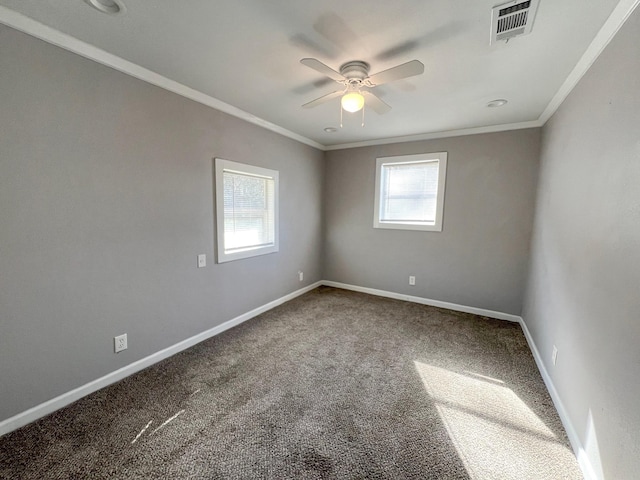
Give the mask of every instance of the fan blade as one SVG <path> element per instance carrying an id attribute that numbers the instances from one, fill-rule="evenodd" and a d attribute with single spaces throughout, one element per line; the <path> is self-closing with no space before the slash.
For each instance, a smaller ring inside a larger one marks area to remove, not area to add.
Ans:
<path id="1" fill-rule="evenodd" d="M 303 85 L 300 85 L 290 90 L 294 93 L 298 95 L 306 95 L 318 89 L 326 86 L 333 83 L 333 81 L 327 77 L 322 77 L 317 80 L 307 83 Z"/>
<path id="2" fill-rule="evenodd" d="M 321 15 L 313 25 L 314 30 L 345 52 L 348 52 L 355 47 L 359 47 L 359 40 L 357 36 L 349 27 L 346 22 L 335 13 L 331 12 L 326 14 Z"/>
<path id="3" fill-rule="evenodd" d="M 424 66 L 419 60 L 414 60 L 388 69 L 371 76 L 368 79 L 371 84 L 375 86 L 401 79 L 425 73 L 424 72 Z"/>
<path id="4" fill-rule="evenodd" d="M 365 98 L 365 104 L 373 109 L 376 113 L 381 114 L 387 113 L 391 108 L 391 107 L 370 91 L 363 90 L 362 93 Z"/>
<path id="5" fill-rule="evenodd" d="M 345 79 L 340 73 L 332 69 L 323 63 L 316 59 L 312 58 L 304 58 L 299 62 L 313 69 L 332 79 L 336 81 L 341 81 Z"/>
<path id="6" fill-rule="evenodd" d="M 344 90 L 338 90 L 318 98 L 301 106 L 304 108 L 312 108 L 319 105 L 338 97 L 344 94 Z"/>
<path id="7" fill-rule="evenodd" d="M 453 21 L 435 28 L 418 37 L 412 39 L 392 46 L 381 52 L 374 57 L 375 61 L 385 61 L 408 53 L 415 50 L 421 46 L 431 45 L 432 46 L 442 43 L 458 35 L 465 30 L 464 24 L 460 21 Z"/>
<path id="8" fill-rule="evenodd" d="M 290 43 L 295 46 L 300 48 L 304 51 L 308 53 L 311 51 L 314 53 L 326 58 L 334 58 L 337 56 L 333 48 L 328 48 L 313 40 L 307 36 L 303 34 L 294 34 L 289 40 Z"/>
<path id="9" fill-rule="evenodd" d="M 380 60 L 384 61 L 392 58 L 409 52 L 415 49 L 419 46 L 418 42 L 415 40 L 410 40 L 393 46 L 381 52 L 375 56 L 375 60 Z"/>

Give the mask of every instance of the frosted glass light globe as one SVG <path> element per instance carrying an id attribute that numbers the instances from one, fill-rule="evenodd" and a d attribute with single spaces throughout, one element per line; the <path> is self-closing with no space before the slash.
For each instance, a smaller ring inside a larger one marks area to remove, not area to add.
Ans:
<path id="1" fill-rule="evenodd" d="M 345 111 L 352 112 L 356 112 L 362 109 L 364 105 L 364 97 L 360 93 L 356 92 L 351 92 L 346 94 L 342 97 L 341 102 L 342 107 Z"/>

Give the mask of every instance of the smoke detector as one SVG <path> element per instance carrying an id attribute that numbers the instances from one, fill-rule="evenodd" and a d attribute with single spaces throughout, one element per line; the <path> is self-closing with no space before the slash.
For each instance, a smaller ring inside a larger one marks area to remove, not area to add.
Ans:
<path id="1" fill-rule="evenodd" d="M 512 37 L 529 34 L 531 32 L 538 6 L 539 0 L 515 0 L 497 6 L 492 9 L 491 38 L 490 43 L 493 44 L 499 41 L 507 41 Z"/>

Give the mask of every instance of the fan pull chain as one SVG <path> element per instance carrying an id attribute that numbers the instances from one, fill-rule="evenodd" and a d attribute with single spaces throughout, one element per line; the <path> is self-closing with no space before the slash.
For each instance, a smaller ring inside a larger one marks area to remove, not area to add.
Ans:
<path id="1" fill-rule="evenodd" d="M 363 104 L 362 111 L 362 122 L 361 126 L 364 127 L 365 125 L 365 107 Z"/>
<path id="2" fill-rule="evenodd" d="M 340 128 L 344 127 L 343 126 L 343 110 L 341 105 L 340 107 Z"/>

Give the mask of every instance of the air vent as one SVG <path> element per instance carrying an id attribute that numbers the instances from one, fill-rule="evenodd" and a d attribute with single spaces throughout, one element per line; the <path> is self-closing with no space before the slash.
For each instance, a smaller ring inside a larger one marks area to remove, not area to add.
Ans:
<path id="1" fill-rule="evenodd" d="M 506 41 L 513 37 L 527 34 L 531 32 L 538 5 L 538 0 L 529 0 L 521 1 L 513 1 L 494 7 L 492 11 L 491 45 L 502 40 Z"/>

